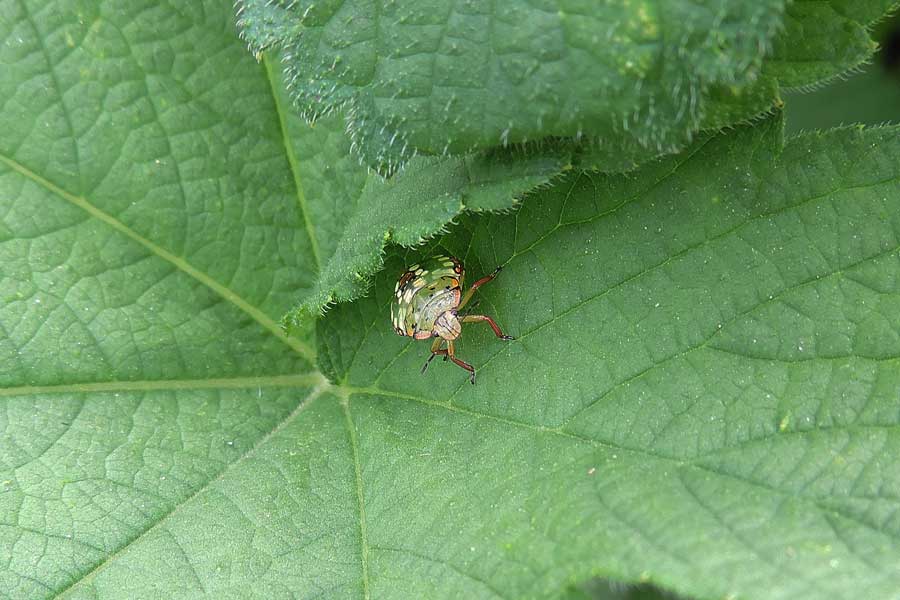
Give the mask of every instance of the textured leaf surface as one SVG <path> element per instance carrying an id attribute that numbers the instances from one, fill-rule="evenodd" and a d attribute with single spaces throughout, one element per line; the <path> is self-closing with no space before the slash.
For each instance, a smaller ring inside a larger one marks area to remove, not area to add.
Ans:
<path id="1" fill-rule="evenodd" d="M 900 159 L 897 128 L 797 138 L 780 153 L 772 123 L 705 143 L 690 155 L 662 162 L 631 179 L 583 175 L 526 201 L 515 216 L 471 219 L 441 244 L 481 272 L 505 263 L 501 278 L 484 290 L 481 310 L 493 315 L 519 340 L 507 344 L 470 325 L 458 352 L 481 370 L 473 388 L 458 368 L 439 363 L 424 377 L 418 375 L 428 344 L 408 343 L 381 326 L 391 295 L 392 277 L 383 276 L 373 298 L 331 311 L 319 328 L 320 360 L 350 395 L 363 465 L 367 523 L 370 574 L 374 590 L 399 578 L 412 597 L 430 596 L 427 579 L 415 573 L 413 564 L 446 563 L 496 587 L 512 572 L 521 587 L 501 586 L 509 597 L 549 594 L 563 581 L 600 571 L 617 579 L 647 578 L 697 598 L 818 598 L 891 597 L 900 581 L 895 503 L 900 474 L 896 465 L 900 335 L 900 208 L 897 198 Z M 391 261 L 387 273 L 416 258 Z M 398 568 L 391 557 L 399 551 L 407 559 Z"/>
<path id="2" fill-rule="evenodd" d="M 320 260 L 337 252 L 348 213 L 312 213 L 314 200 L 365 189 L 367 174 L 332 178 L 345 139 L 323 127 L 319 138 L 298 136 L 272 89 L 271 69 L 255 64 L 235 41 L 222 3 L 192 3 L 175 10 L 150 1 L 130 5 L 0 2 L 0 102 L 0 515 L 0 591 L 13 598 L 324 597 L 332 598 L 557 597 L 591 576 L 653 582 L 698 598 L 889 598 L 898 588 L 898 394 L 900 383 L 900 222 L 898 129 L 849 130 L 792 141 L 782 152 L 776 121 L 734 131 L 624 177 L 573 174 L 527 199 L 517 213 L 469 215 L 436 245 L 463 256 L 473 277 L 505 263 L 503 275 L 483 290 L 480 307 L 520 340 L 506 344 L 468 325 L 459 351 L 480 369 L 475 388 L 451 365 L 434 362 L 426 378 L 417 374 L 428 345 L 406 343 L 390 331 L 387 307 L 395 271 L 418 252 L 393 249 L 369 299 L 333 309 L 318 327 L 319 368 L 335 378 L 330 384 L 312 364 L 311 337 L 287 338 L 275 322 L 297 294 L 310 290 Z"/>
<path id="3" fill-rule="evenodd" d="M 314 372 L 311 341 L 285 337 L 277 321 L 315 274 L 309 238 L 297 222 L 297 200 L 268 80 L 235 40 L 227 3 L 190 4 L 177 11 L 156 2 L 132 3 L 0 2 L 0 329 L 0 592 L 9 598 L 36 598 L 58 594 L 149 530 L 250 451 L 309 396 L 321 377 Z"/>
<path id="4" fill-rule="evenodd" d="M 416 153 L 445 154 L 552 136 L 575 136 L 588 142 L 587 167 L 610 172 L 628 170 L 649 159 L 684 145 L 696 129 L 717 129 L 757 117 L 779 103 L 780 87 L 811 87 L 853 70 L 870 58 L 875 46 L 867 29 L 897 4 L 896 0 L 822 0 L 790 2 L 784 15 L 781 1 L 628 3 L 564 2 L 551 12 L 523 1 L 496 5 L 407 2 L 330 2 L 239 0 L 237 8 L 243 35 L 257 51 L 272 47 L 282 48 L 289 76 L 288 85 L 297 106 L 308 119 L 342 107 L 356 145 L 370 165 L 387 172 Z"/>
<path id="5" fill-rule="evenodd" d="M 811 1 L 791 2 L 787 7 L 784 23 L 784 31 L 774 39 L 774 46 L 764 64 L 763 76 L 775 78 L 783 86 L 787 88 L 813 86 L 855 69 L 870 59 L 877 45 L 870 36 L 870 27 L 887 13 L 896 10 L 900 4 L 895 0 L 877 0 L 849 1 L 845 0 Z"/>
<path id="6" fill-rule="evenodd" d="M 313 354 L 302 342 L 285 340 L 277 324 L 280 313 L 312 279 L 309 238 L 296 225 L 296 198 L 268 83 L 258 66 L 245 59 L 229 34 L 229 16 L 216 13 L 217 4 L 177 12 L 148 3 L 123 12 L 65 2 L 48 4 L 3 3 L 0 93 L 4 134 L 0 138 L 0 175 L 3 185 L 3 273 L 9 282 L 4 289 L 2 326 L 6 335 L 0 344 L 7 384 L 53 384 L 62 381 L 143 378 L 168 375 L 215 376 L 253 371 L 269 362 L 260 358 L 259 347 Z M 137 33 L 157 30 L 165 22 L 166 33 L 143 43 Z M 22 353 L 27 343 L 53 352 Z M 157 314 L 167 323 L 161 330 L 150 326 Z M 270 367 L 280 372 L 291 352 Z M 123 29 L 136 31 L 132 39 L 122 39 Z M 222 65 L 229 65 L 230 77 L 221 78 Z"/>
<path id="7" fill-rule="evenodd" d="M 418 152 L 441 155 L 553 136 L 588 136 L 613 147 L 614 169 L 680 145 L 698 128 L 706 112 L 707 87 L 747 85 L 758 73 L 762 56 L 782 18 L 782 0 L 638 3 L 568 0 L 546 6 L 520 0 L 497 3 L 452 3 L 405 0 L 397 2 L 262 0 L 240 0 L 236 6 L 242 33 L 256 51 L 276 46 L 284 51 L 291 92 L 299 107 L 310 118 L 343 107 L 354 139 L 369 163 L 385 171 Z M 742 99 L 745 119 L 771 107 L 772 98 L 761 108 Z"/>

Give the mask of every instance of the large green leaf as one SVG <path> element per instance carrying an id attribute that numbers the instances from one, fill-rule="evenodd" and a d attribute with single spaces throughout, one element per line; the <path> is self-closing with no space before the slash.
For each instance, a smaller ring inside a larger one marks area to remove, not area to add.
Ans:
<path id="1" fill-rule="evenodd" d="M 781 21 L 784 0 L 733 0 L 601 3 L 590 0 L 568 0 L 547 4 L 519 0 L 496 3 L 451 3 L 421 0 L 357 1 L 237 0 L 236 7 L 242 33 L 256 52 L 275 47 L 284 51 L 289 87 L 300 110 L 310 119 L 340 109 L 346 113 L 350 132 L 369 164 L 387 172 L 416 153 L 442 155 L 554 136 L 587 137 L 613 148 L 607 156 L 616 169 L 684 144 L 705 118 L 709 87 L 740 87 L 752 82 L 758 73 L 764 52 Z M 771 107 L 774 97 L 759 105 L 755 94 L 731 98 L 741 105 L 744 119 Z"/>
<path id="2" fill-rule="evenodd" d="M 291 0 L 237 0 L 236 7 L 243 35 L 257 53 L 269 48 L 282 49 L 294 103 L 308 120 L 342 109 L 356 145 L 368 163 L 386 172 L 418 153 L 442 155 L 554 136 L 576 137 L 589 142 L 589 167 L 605 171 L 626 170 L 655 156 L 683 146 L 697 129 L 718 129 L 758 116 L 779 103 L 779 88 L 814 86 L 848 72 L 870 58 L 875 47 L 868 30 L 875 21 L 899 5 L 896 0 L 825 0 L 789 2 L 785 14 L 781 0 L 642 3 L 566 1 L 548 8 L 521 1 L 487 5 L 414 1 L 370 2 L 315 2 Z"/>
<path id="3" fill-rule="evenodd" d="M 897 129 L 852 130 L 795 139 L 781 152 L 775 122 L 708 141 L 690 153 L 641 170 L 633 179 L 575 175 L 553 191 L 531 196 L 514 216 L 470 219 L 439 245 L 464 257 L 478 274 L 505 263 L 501 278 L 483 292 L 482 307 L 519 340 L 501 343 L 485 328 L 466 331 L 459 352 L 481 370 L 476 387 L 454 365 L 433 365 L 425 378 L 418 374 L 428 346 L 396 337 L 384 324 L 393 284 L 391 275 L 380 277 L 372 298 L 334 309 L 319 326 L 320 361 L 349 397 L 359 444 L 366 511 L 370 577 L 385 587 L 400 579 L 411 597 L 429 597 L 428 577 L 416 571 L 438 562 L 516 597 L 550 595 L 561 583 L 599 572 L 621 580 L 647 579 L 700 598 L 887 598 L 900 585 L 900 532 L 893 517 L 899 487 L 897 390 L 900 385 L 900 203 L 900 142 Z M 389 274 L 416 256 L 389 261 Z"/>
<path id="4" fill-rule="evenodd" d="M 226 2 L 188 3 L 176 9 L 149 1 L 141 3 L 0 2 L 0 443 L 0 591 L 12 598 L 325 597 L 329 598 L 556 597 L 598 574 L 619 581 L 648 581 L 699 598 L 888 598 L 898 587 L 897 389 L 900 384 L 900 231 L 898 130 L 849 130 L 795 139 L 782 151 L 777 119 L 715 137 L 627 177 L 569 174 L 507 215 L 469 214 L 446 236 L 429 242 L 462 256 L 473 277 L 506 263 L 502 276 L 483 290 L 481 307 L 520 340 L 502 343 L 477 326 L 467 326 L 459 352 L 480 369 L 474 388 L 454 365 L 433 363 L 425 378 L 417 373 L 428 348 L 391 334 L 387 309 L 395 270 L 421 252 L 392 247 L 370 298 L 337 307 L 311 332 L 288 338 L 275 323 L 297 294 L 308 293 L 325 258 L 334 255 L 369 175 L 332 176 L 352 164 L 340 135 L 325 127 L 305 138 L 280 104 L 270 69 L 253 63 L 233 37 Z M 339 197 L 344 189 L 351 203 L 330 214 L 315 203 Z M 510 193 L 484 197 L 503 205 Z"/>

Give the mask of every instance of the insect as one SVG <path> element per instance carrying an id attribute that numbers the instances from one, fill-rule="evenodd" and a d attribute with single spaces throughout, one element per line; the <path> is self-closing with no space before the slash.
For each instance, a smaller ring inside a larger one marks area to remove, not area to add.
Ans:
<path id="1" fill-rule="evenodd" d="M 490 316 L 466 314 L 460 317 L 459 313 L 468 303 L 477 289 L 495 278 L 503 267 L 498 267 L 489 275 L 478 280 L 463 295 L 462 290 L 465 272 L 462 263 L 456 257 L 439 255 L 408 268 L 399 278 L 395 287 L 395 296 L 391 306 L 392 323 L 396 334 L 419 339 L 435 338 L 431 348 L 431 355 L 422 368 L 423 374 L 435 356 L 441 355 L 470 372 L 470 383 L 475 384 L 475 367 L 455 356 L 455 340 L 461 335 L 461 323 L 486 322 L 497 336 L 505 341 L 515 339 L 504 334 L 494 320 Z M 441 349 L 445 342 L 448 348 Z"/>

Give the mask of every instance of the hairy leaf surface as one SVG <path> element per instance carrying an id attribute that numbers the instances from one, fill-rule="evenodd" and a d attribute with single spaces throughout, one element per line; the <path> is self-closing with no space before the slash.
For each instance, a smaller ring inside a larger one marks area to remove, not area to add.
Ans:
<path id="1" fill-rule="evenodd" d="M 781 21 L 783 0 L 748 2 L 734 0 L 609 3 L 569 0 L 545 6 L 524 1 L 452 3 L 405 0 L 398 2 L 313 2 L 289 0 L 241 0 L 236 5 L 241 31 L 256 52 L 274 47 L 284 50 L 289 88 L 300 110 L 309 118 L 343 108 L 353 138 L 368 163 L 386 172 L 418 153 L 442 155 L 554 136 L 587 137 L 613 147 L 614 170 L 683 144 L 705 117 L 709 86 L 746 86 L 758 73 L 763 54 Z M 745 106 L 744 119 L 770 107 Z"/>
<path id="2" fill-rule="evenodd" d="M 257 53 L 270 48 L 281 48 L 288 75 L 287 85 L 297 107 L 308 120 L 342 109 L 355 145 L 369 165 L 388 173 L 417 153 L 444 155 L 553 136 L 576 137 L 590 149 L 586 166 L 608 172 L 628 170 L 656 156 L 684 146 L 698 129 L 718 129 L 761 115 L 780 103 L 780 87 L 812 87 L 858 67 L 871 56 L 875 47 L 868 30 L 872 23 L 897 6 L 896 0 L 792 2 L 785 8 L 780 0 L 646 3 L 569 1 L 555 4 L 553 11 L 527 2 L 484 3 L 362 2 L 314 2 L 291 0 L 239 0 L 236 4 L 241 32 Z"/>
<path id="3" fill-rule="evenodd" d="M 763 77 L 776 79 L 783 87 L 790 88 L 815 86 L 855 69 L 870 59 L 877 45 L 870 36 L 870 28 L 887 13 L 895 11 L 900 5 L 896 0 L 866 0 L 860 1 L 830 0 L 825 2 L 815 1 L 802 1 L 790 3 L 787 7 L 784 22 L 784 31 L 774 39 L 774 47 L 764 63 Z"/>

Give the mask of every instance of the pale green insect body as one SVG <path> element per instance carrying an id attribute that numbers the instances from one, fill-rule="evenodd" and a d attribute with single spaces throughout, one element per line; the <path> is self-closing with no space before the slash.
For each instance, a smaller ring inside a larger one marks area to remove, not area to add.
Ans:
<path id="1" fill-rule="evenodd" d="M 467 304 L 477 289 L 495 278 L 502 268 L 498 266 L 492 273 L 476 281 L 463 296 L 462 291 L 464 272 L 462 263 L 454 257 L 439 255 L 410 267 L 402 273 L 396 284 L 391 309 L 392 325 L 397 334 L 418 339 L 434 338 L 431 349 L 431 355 L 421 370 L 424 373 L 430 361 L 436 356 L 442 356 L 470 373 L 470 382 L 475 384 L 475 368 L 455 355 L 455 344 L 460 335 L 463 323 L 487 323 L 497 337 L 504 340 L 513 340 L 511 336 L 505 335 L 495 321 L 488 315 L 458 314 Z"/>
<path id="2" fill-rule="evenodd" d="M 453 257 L 443 256 L 435 256 L 427 260 L 408 268 L 400 277 L 395 287 L 395 296 L 391 306 L 392 322 L 395 330 L 399 335 L 422 339 L 439 336 L 454 340 L 459 334 L 460 326 L 451 311 L 459 305 L 464 275 L 464 270 L 459 260 Z"/>

